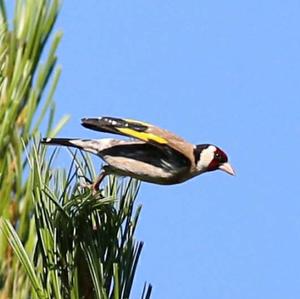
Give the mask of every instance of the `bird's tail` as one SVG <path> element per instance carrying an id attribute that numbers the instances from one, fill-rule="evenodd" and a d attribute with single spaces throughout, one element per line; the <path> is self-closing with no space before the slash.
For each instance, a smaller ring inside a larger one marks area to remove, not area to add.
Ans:
<path id="1" fill-rule="evenodd" d="M 79 140 L 79 139 L 61 138 L 42 138 L 40 142 L 42 144 L 51 145 L 68 146 L 72 147 L 76 147 L 76 144 L 75 146 L 74 141 Z"/>
<path id="2" fill-rule="evenodd" d="M 81 149 L 85 151 L 90 152 L 94 154 L 98 154 L 102 149 L 100 144 L 99 144 L 98 140 L 82 139 L 59 138 L 58 138 L 43 138 L 40 142 L 41 144 L 50 145 L 73 147 L 76 148 Z"/>

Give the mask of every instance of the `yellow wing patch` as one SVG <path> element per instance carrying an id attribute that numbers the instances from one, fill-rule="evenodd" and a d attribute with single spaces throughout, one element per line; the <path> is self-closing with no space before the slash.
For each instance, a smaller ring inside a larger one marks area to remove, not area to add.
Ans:
<path id="1" fill-rule="evenodd" d="M 161 144 L 167 144 L 168 142 L 167 140 L 159 136 L 152 134 L 153 133 L 138 132 L 132 129 L 126 128 L 117 128 L 117 130 L 124 134 L 146 141 L 151 141 L 151 140 Z"/>

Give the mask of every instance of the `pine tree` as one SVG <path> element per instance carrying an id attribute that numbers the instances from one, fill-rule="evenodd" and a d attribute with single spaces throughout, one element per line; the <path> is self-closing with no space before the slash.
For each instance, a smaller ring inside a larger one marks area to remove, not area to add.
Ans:
<path id="1" fill-rule="evenodd" d="M 64 117 L 54 126 L 55 107 L 54 94 L 62 70 L 57 65 L 56 51 L 62 37 L 62 32 L 52 33 L 60 7 L 59 0 L 16 0 L 13 21 L 8 19 L 4 0 L 0 0 L 0 190 L 0 299 L 16 298 L 129 298 L 143 244 L 135 240 L 134 236 L 141 207 L 135 208 L 134 204 L 140 184 L 134 180 L 121 181 L 111 175 L 107 184 L 99 194 L 94 196 L 90 190 L 82 188 L 80 183 L 83 177 L 92 179 L 96 174 L 90 157 L 80 152 L 69 151 L 72 156 L 69 169 L 55 169 L 56 150 L 47 153 L 45 148 L 39 144 L 41 127 L 47 125 L 43 135 L 52 137 L 56 135 L 67 121 L 68 117 Z M 152 286 L 145 284 L 141 298 L 150 298 Z"/>

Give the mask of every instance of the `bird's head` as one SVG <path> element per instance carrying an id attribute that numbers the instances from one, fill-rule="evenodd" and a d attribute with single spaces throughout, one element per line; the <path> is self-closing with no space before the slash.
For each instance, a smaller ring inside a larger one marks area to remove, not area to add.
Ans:
<path id="1" fill-rule="evenodd" d="M 219 169 L 231 175 L 235 175 L 235 172 L 231 165 L 229 164 L 227 155 L 221 149 L 214 145 L 208 144 L 206 144 L 196 145 L 195 150 L 196 166 L 198 171 L 201 172 L 213 171 Z"/>

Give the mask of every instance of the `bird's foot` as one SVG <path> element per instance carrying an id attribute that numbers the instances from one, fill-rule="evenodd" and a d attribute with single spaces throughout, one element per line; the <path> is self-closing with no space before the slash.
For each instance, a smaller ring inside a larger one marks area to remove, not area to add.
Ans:
<path id="1" fill-rule="evenodd" d="M 85 182 L 80 182 L 80 186 L 85 189 L 90 189 L 92 191 L 92 195 L 96 195 L 99 191 L 103 191 L 99 189 L 99 187 L 102 181 L 106 174 L 103 172 L 96 178 L 97 179 L 93 182 L 84 176 Z"/>
<path id="2" fill-rule="evenodd" d="M 98 184 L 86 182 L 81 182 L 80 185 L 80 187 L 84 189 L 88 189 L 92 191 L 92 195 L 96 195 L 99 191 L 103 191 L 101 190 L 99 190 L 99 186 L 96 185 Z"/>
<path id="3" fill-rule="evenodd" d="M 87 189 L 92 191 L 92 195 L 96 195 L 100 190 L 99 189 L 99 184 L 97 187 L 97 184 L 96 184 L 90 180 L 86 177 L 85 176 L 83 181 L 82 179 L 79 184 L 80 187 L 84 189 Z"/>

